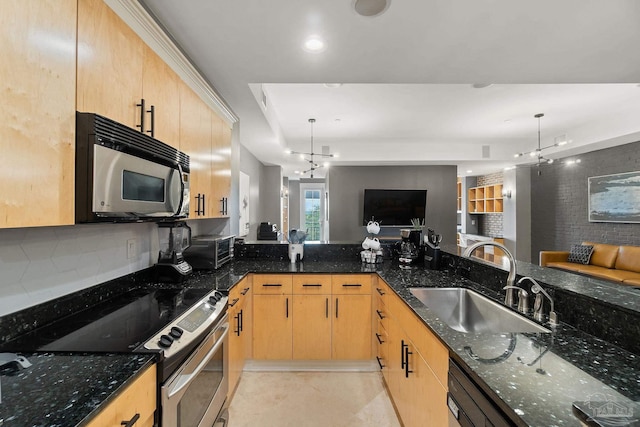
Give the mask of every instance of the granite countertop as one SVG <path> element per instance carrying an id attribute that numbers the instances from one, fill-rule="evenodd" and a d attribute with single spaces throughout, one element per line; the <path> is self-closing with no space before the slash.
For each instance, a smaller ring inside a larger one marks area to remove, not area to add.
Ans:
<path id="1" fill-rule="evenodd" d="M 18 370 L 3 369 L 0 373 L 0 426 L 5 427 L 45 426 L 50 427 L 56 426 L 64 427 L 84 425 L 145 369 L 153 363 L 155 357 L 150 354 L 112 354 L 22 353 L 33 366 Z"/>
<path id="2" fill-rule="evenodd" d="M 421 302 L 408 291 L 409 287 L 465 287 L 473 289 L 499 302 L 504 296 L 464 278 L 446 272 L 429 270 L 419 267 L 404 270 L 392 261 L 371 265 L 347 261 L 310 262 L 294 264 L 287 261 L 267 260 L 237 260 L 215 272 L 194 274 L 193 283 L 206 282 L 214 275 L 220 288 L 233 287 L 246 273 L 378 273 L 450 350 L 450 354 L 507 413 L 516 414 L 518 424 L 534 426 L 580 426 L 579 420 L 572 413 L 573 402 L 580 402 L 583 407 L 597 407 L 613 403 L 637 418 L 640 408 L 636 402 L 640 401 L 640 362 L 634 354 L 561 323 L 549 333 L 477 334 L 456 332 L 443 322 Z M 515 346 L 509 357 L 497 363 L 491 361 L 511 347 Z"/>
<path id="3" fill-rule="evenodd" d="M 518 424 L 536 426 L 579 426 L 579 422 L 572 413 L 572 404 L 580 401 L 582 407 L 616 406 L 621 410 L 640 414 L 640 409 L 635 402 L 640 401 L 640 362 L 635 354 L 562 323 L 550 333 L 498 334 L 471 334 L 454 331 L 408 291 L 409 287 L 468 287 L 500 302 L 504 294 L 452 273 L 425 269 L 421 266 L 402 270 L 397 263 L 387 260 L 380 264 L 363 264 L 358 261 L 309 261 L 297 263 L 276 259 L 237 259 L 214 271 L 195 271 L 183 285 L 192 288 L 231 289 L 248 273 L 378 273 L 450 350 L 450 354 L 502 409 L 515 418 Z M 0 426 L 17 425 L 79 425 L 116 391 L 153 359 L 151 355 L 67 355 L 46 353 L 27 356 L 34 366 L 13 376 L 2 376 L 2 402 L 0 406 Z M 141 276 L 134 280 L 127 277 L 121 279 L 123 288 L 164 286 L 148 282 Z M 484 363 L 506 352 L 510 348 L 514 348 L 509 357 L 498 363 Z M 19 422 L 8 418 L 20 410 L 32 418 L 21 418 Z M 25 318 L 15 315 L 7 325 L 20 324 Z M 103 289 L 97 287 L 86 295 L 101 294 Z M 528 275 L 530 271 L 522 271 L 518 264 L 519 273 Z M 43 405 L 31 405 L 35 398 Z M 66 393 L 59 392 L 68 386 L 70 391 Z M 88 384 L 87 377 L 97 380 Z M 35 417 L 25 413 L 36 411 Z M 23 316 L 32 316 L 34 312 L 30 311 Z M 114 283 L 110 283 L 108 289 L 114 289 Z"/>

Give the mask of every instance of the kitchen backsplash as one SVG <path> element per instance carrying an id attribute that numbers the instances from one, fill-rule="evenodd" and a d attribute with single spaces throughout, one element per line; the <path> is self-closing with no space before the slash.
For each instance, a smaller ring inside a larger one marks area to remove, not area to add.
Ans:
<path id="1" fill-rule="evenodd" d="M 63 227 L 28 228 L 0 230 L 0 316 L 20 310 L 151 266 L 156 262 L 158 247 L 157 225 L 150 223 L 120 224 L 91 224 Z M 129 246 L 128 242 L 133 242 L 133 247 L 128 250 Z"/>

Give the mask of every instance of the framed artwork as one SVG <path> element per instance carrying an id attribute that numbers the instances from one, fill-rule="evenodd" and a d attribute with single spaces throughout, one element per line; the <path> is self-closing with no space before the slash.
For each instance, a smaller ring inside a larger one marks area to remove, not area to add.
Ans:
<path id="1" fill-rule="evenodd" d="M 589 222 L 640 223 L 640 171 L 592 177 L 588 177 L 588 214 Z"/>

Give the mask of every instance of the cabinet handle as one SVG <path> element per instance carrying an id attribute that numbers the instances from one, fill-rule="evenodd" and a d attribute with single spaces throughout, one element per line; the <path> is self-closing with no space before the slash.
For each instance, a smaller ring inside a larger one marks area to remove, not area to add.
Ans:
<path id="1" fill-rule="evenodd" d="M 379 344 L 382 344 L 386 341 L 381 340 L 381 335 L 377 333 L 375 335 L 379 342 Z"/>
<path id="2" fill-rule="evenodd" d="M 301 286 L 306 287 L 320 287 L 323 285 L 321 284 L 304 284 Z"/>
<path id="3" fill-rule="evenodd" d="M 234 318 L 236 321 L 236 328 L 234 331 L 238 337 L 239 336 L 240 336 L 241 329 L 240 328 L 240 313 L 238 313 Z"/>
<path id="4" fill-rule="evenodd" d="M 376 358 L 380 367 L 381 371 L 385 366 L 381 361 L 381 358 L 377 356 L 376 357 Z"/>
<path id="5" fill-rule="evenodd" d="M 242 292 L 241 290 L 241 293 L 243 296 L 247 294 L 250 289 L 250 287 L 246 287 L 248 288 L 244 288 Z"/>
<path id="6" fill-rule="evenodd" d="M 140 418 L 140 414 L 138 413 L 137 413 L 128 421 L 124 421 L 124 420 L 120 423 L 122 426 L 129 427 L 133 426 L 138 420 Z"/>
<path id="7" fill-rule="evenodd" d="M 342 284 L 343 287 L 360 287 L 363 285 L 361 284 Z"/>
<path id="8" fill-rule="evenodd" d="M 239 298 L 234 298 L 232 302 L 228 304 L 229 307 L 233 307 L 239 300 Z"/>
<path id="9" fill-rule="evenodd" d="M 325 314 L 326 318 L 329 318 L 329 300 L 330 299 L 326 298 L 325 310 Z"/>
<path id="10" fill-rule="evenodd" d="M 406 343 L 405 345 L 404 340 L 401 340 L 401 369 L 404 369 L 405 367 L 406 362 L 405 359 L 405 349 Z"/>
<path id="11" fill-rule="evenodd" d="M 290 317 L 289 316 L 288 298 L 286 298 L 286 318 Z"/>
<path id="12" fill-rule="evenodd" d="M 202 194 L 202 209 L 201 213 L 204 217 L 206 211 L 205 198 L 205 194 Z"/>
<path id="13" fill-rule="evenodd" d="M 377 291 L 381 296 L 386 294 L 387 293 L 383 292 L 383 290 L 379 288 L 376 288 Z"/>
<path id="14" fill-rule="evenodd" d="M 387 317 L 385 316 L 383 316 L 382 312 L 380 310 L 376 310 L 376 312 L 380 319 L 383 319 Z"/>
<path id="15" fill-rule="evenodd" d="M 220 213 L 223 215 L 225 215 L 225 199 L 224 197 L 220 199 L 221 207 Z"/>
<path id="16" fill-rule="evenodd" d="M 144 125 L 145 113 L 146 113 L 145 106 L 145 101 L 143 97 L 138 105 L 137 103 L 136 106 L 140 108 L 140 124 L 135 126 L 140 129 L 140 133 L 145 131 Z"/>
<path id="17" fill-rule="evenodd" d="M 335 317 L 338 318 L 338 304 L 339 300 L 340 299 L 336 298 L 336 304 Z"/>
<path id="18" fill-rule="evenodd" d="M 243 330 L 243 309 L 241 309 L 239 313 L 239 332 L 242 332 Z M 237 334 L 240 335 L 240 333 Z"/>
<path id="19" fill-rule="evenodd" d="M 267 284 L 262 284 L 263 287 L 280 287 L 283 285 L 281 284 L 273 284 L 265 283 Z"/>
<path id="20" fill-rule="evenodd" d="M 409 345 L 404 343 L 404 340 L 402 340 L 402 355 L 401 353 L 402 359 L 402 367 L 404 368 L 405 372 L 405 378 L 408 378 L 410 373 L 413 373 L 413 371 L 409 369 L 409 355 L 411 355 L 414 353 L 409 351 Z"/>
<path id="21" fill-rule="evenodd" d="M 149 110 L 145 111 L 150 114 L 150 129 L 145 132 L 149 133 L 151 137 L 154 137 L 155 117 L 155 108 L 152 104 Z"/>

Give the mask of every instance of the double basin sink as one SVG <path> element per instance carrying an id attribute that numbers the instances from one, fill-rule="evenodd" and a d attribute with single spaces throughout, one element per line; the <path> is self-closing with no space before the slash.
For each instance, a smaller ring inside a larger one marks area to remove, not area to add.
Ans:
<path id="1" fill-rule="evenodd" d="M 466 333 L 532 333 L 536 332 L 549 333 L 550 330 L 506 307 L 487 298 L 472 290 L 464 288 L 409 288 L 410 292 L 424 304 L 452 329 Z"/>

